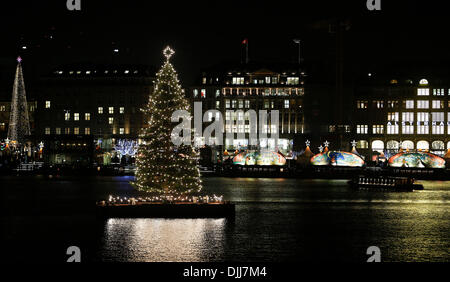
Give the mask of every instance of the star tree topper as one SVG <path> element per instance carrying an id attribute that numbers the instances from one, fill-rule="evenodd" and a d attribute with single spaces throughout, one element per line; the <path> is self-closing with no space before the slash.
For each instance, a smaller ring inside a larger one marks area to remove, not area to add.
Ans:
<path id="1" fill-rule="evenodd" d="M 174 53 L 175 53 L 173 49 L 170 48 L 170 46 L 168 46 L 163 50 L 163 54 L 166 58 L 166 61 L 170 61 L 169 60 Z"/>

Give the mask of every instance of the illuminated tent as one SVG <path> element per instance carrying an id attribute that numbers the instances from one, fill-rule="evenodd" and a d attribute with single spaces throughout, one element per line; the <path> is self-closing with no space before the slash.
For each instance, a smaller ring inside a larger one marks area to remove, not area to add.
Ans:
<path id="1" fill-rule="evenodd" d="M 399 167 L 428 168 L 445 168 L 445 160 L 438 156 L 431 153 L 425 152 L 421 152 L 411 153 L 405 152 L 407 153 L 399 153 L 391 157 L 388 162 L 390 167 Z"/>
<path id="2" fill-rule="evenodd" d="M 323 152 L 316 155 L 312 157 L 310 161 L 312 165 L 316 166 L 325 165 L 339 166 L 356 167 L 362 167 L 364 164 L 364 160 L 357 155 L 352 153 L 340 151 L 326 151 L 328 152 Z"/>
<path id="3" fill-rule="evenodd" d="M 310 160 L 313 155 L 314 157 L 314 153 L 311 151 L 309 146 L 307 146 L 305 150 L 302 154 L 298 155 L 297 158 L 296 162 L 301 165 L 305 166 L 310 164 Z"/>
<path id="4" fill-rule="evenodd" d="M 281 154 L 276 152 L 270 151 L 262 151 L 260 152 L 244 152 L 240 153 L 233 158 L 233 164 L 236 165 L 277 165 L 281 166 L 286 164 L 286 158 Z"/>

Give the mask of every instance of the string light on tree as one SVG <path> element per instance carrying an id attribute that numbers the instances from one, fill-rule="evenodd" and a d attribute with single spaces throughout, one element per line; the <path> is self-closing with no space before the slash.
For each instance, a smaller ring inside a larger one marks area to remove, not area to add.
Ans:
<path id="1" fill-rule="evenodd" d="M 171 140 L 171 134 L 176 124 L 171 122 L 172 113 L 178 110 L 184 110 L 189 111 L 189 103 L 184 97 L 176 72 L 169 60 L 175 52 L 170 47 L 166 47 L 163 51 L 166 60 L 161 68 L 157 73 L 153 92 L 150 96 L 147 105 L 142 110 L 148 119 L 148 126 L 142 129 L 140 137 L 142 141 L 138 149 L 136 161 L 136 180 L 132 184 L 139 190 L 154 193 L 169 195 L 175 195 L 186 194 L 200 191 L 202 187 L 200 177 L 200 172 L 197 166 L 198 155 L 191 145 L 186 145 L 174 146 Z"/>

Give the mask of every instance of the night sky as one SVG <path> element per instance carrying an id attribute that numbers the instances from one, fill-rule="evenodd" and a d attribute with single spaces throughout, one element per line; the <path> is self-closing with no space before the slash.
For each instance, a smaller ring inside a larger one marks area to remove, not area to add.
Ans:
<path id="1" fill-rule="evenodd" d="M 159 66 L 162 61 L 161 49 L 169 43 L 176 51 L 173 61 L 184 86 L 194 83 L 201 69 L 225 62 L 241 62 L 241 41 L 248 37 L 250 60 L 255 61 L 295 62 L 297 58 L 297 48 L 292 40 L 299 37 L 302 41 L 302 54 L 304 65 L 316 76 L 333 76 L 336 46 L 334 36 L 328 32 L 328 24 L 338 18 L 347 20 L 351 25 L 345 36 L 345 63 L 347 77 L 370 72 L 376 73 L 403 67 L 409 68 L 413 65 L 428 71 L 430 66 L 445 66 L 450 60 L 446 39 L 450 25 L 445 7 L 441 7 L 438 1 L 396 1 L 395 5 L 386 0 L 382 0 L 382 11 L 370 12 L 366 10 L 366 0 L 348 1 L 303 1 L 178 1 L 92 1 L 82 0 L 82 11 L 67 11 L 65 0 L 55 1 L 16 1 L 7 5 L 2 3 L 0 14 L 2 42 L 0 46 L 0 89 L 11 89 L 16 57 L 21 54 L 26 78 L 31 81 L 59 66 L 76 63 L 104 64 L 116 63 L 125 64 L 146 64 Z M 119 48 L 119 54 L 113 55 L 113 48 Z M 26 51 L 20 48 L 27 45 Z"/>

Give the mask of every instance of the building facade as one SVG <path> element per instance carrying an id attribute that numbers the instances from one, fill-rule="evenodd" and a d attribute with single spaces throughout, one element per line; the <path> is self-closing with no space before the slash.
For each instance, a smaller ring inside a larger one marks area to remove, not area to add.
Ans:
<path id="1" fill-rule="evenodd" d="M 86 142 L 79 142 L 80 138 L 84 140 L 93 140 L 95 151 L 93 155 L 94 161 L 100 164 L 108 164 L 115 160 L 134 154 L 133 148 L 123 148 L 125 144 L 135 148 L 140 130 L 145 124 L 144 116 L 140 109 L 145 105 L 152 90 L 154 71 L 147 67 L 139 66 L 115 66 L 99 67 L 77 66 L 57 69 L 50 75 L 41 80 L 36 90 L 37 94 L 36 125 L 36 138 L 53 141 L 49 146 L 56 152 L 61 152 L 49 158 L 51 163 L 64 163 L 76 161 L 76 157 L 69 157 L 63 154 L 64 150 L 54 150 L 61 147 L 60 143 L 90 147 Z M 77 152 L 72 147 L 71 152 Z"/>
<path id="2" fill-rule="evenodd" d="M 297 67 L 270 67 L 254 64 L 247 64 L 234 67 L 224 67 L 203 72 L 198 84 L 188 89 L 187 93 L 190 98 L 194 109 L 194 102 L 202 102 L 202 114 L 209 110 L 217 110 L 222 114 L 224 125 L 223 145 L 217 146 L 217 155 L 224 151 L 230 151 L 250 149 L 267 149 L 281 152 L 288 157 L 292 155 L 293 145 L 295 135 L 304 133 L 305 125 L 303 106 L 304 102 L 304 81 L 305 75 Z M 269 116 L 267 126 L 262 127 L 262 131 L 267 134 L 267 138 L 260 138 L 257 145 L 253 145 L 249 142 L 251 126 L 249 110 L 254 110 L 258 115 L 260 110 L 267 111 Z M 273 110 L 279 111 L 278 124 L 273 124 L 270 115 Z M 204 130 L 210 121 L 218 119 L 210 113 L 203 127 Z M 197 138 L 195 142 L 196 146 L 204 146 L 206 141 L 202 138 Z M 278 145 L 270 136 L 278 132 Z M 227 133 L 232 134 L 233 138 L 226 137 Z"/>
<path id="3" fill-rule="evenodd" d="M 356 89 L 355 94 L 352 133 L 357 144 L 357 150 L 365 156 L 373 160 L 381 153 L 389 157 L 398 152 L 400 148 L 411 151 L 428 151 L 441 156 L 445 154 L 446 149 L 450 149 L 450 84 L 446 84 L 441 80 L 423 79 L 407 79 L 401 80 L 393 79 L 368 85 L 362 85 Z"/>

